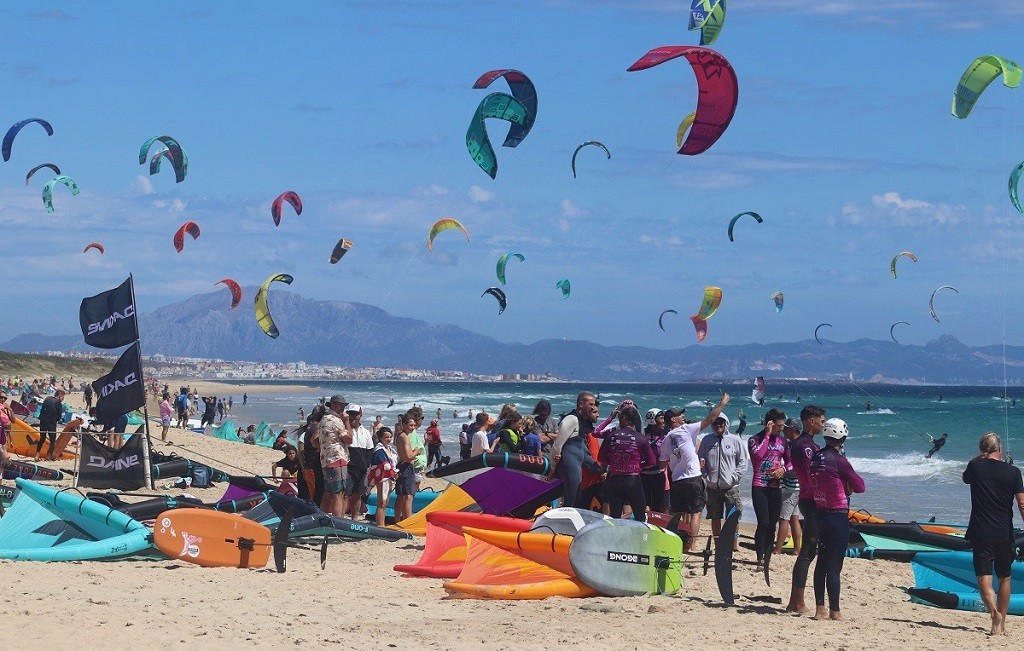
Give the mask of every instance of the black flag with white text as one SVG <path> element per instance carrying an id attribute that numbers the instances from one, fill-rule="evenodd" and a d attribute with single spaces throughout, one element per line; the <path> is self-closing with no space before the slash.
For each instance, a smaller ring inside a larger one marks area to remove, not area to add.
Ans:
<path id="1" fill-rule="evenodd" d="M 97 397 L 95 418 L 102 423 L 106 423 L 118 416 L 132 411 L 145 405 L 145 390 L 142 371 L 140 345 L 138 340 L 118 358 L 110 373 L 91 383 Z"/>
<path id="2" fill-rule="evenodd" d="M 120 286 L 82 300 L 80 308 L 80 324 L 85 342 L 90 346 L 107 349 L 118 348 L 139 339 L 131 275 Z"/>
<path id="3" fill-rule="evenodd" d="M 143 455 L 142 434 L 133 434 L 121 449 L 114 449 L 96 441 L 91 435 L 86 434 L 83 438 L 80 453 L 78 487 L 105 488 L 121 490 L 135 490 L 145 486 Z"/>

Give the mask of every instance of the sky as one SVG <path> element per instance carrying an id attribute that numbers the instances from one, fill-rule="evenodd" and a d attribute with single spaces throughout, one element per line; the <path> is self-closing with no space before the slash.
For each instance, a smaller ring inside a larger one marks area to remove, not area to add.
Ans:
<path id="1" fill-rule="evenodd" d="M 51 138 L 35 123 L 18 133 L 9 162 L 0 162 L 0 254 L 7 279 L 0 342 L 22 333 L 76 333 L 79 302 L 134 275 L 138 307 L 143 313 L 197 294 L 228 291 L 214 282 L 229 276 L 248 288 L 279 272 L 294 276 L 290 290 L 310 298 L 372 304 L 393 315 L 452 324 L 510 343 L 560 338 L 669 349 L 697 344 L 689 316 L 697 311 L 706 285 L 721 287 L 724 297 L 702 346 L 803 341 L 824 321 L 828 340 L 888 339 L 893 322 L 900 343 L 921 345 L 947 333 L 970 345 L 1024 344 L 1024 217 L 1010 205 L 1008 174 L 1024 157 L 1024 91 L 992 83 L 966 121 L 949 114 L 958 77 L 976 57 L 992 53 L 1024 63 L 1024 5 L 1018 0 L 826 0 L 731 0 L 722 34 L 713 47 L 730 61 L 740 84 L 735 118 L 715 145 L 697 157 L 676 154 L 676 127 L 697 101 L 696 77 L 683 58 L 637 73 L 625 69 L 654 46 L 698 44 L 699 33 L 687 30 L 689 2 L 591 0 L 243 3 L 184 2 L 153 4 L 5 2 L 0 12 L 7 53 L 0 65 L 0 125 L 40 116 L 54 125 Z M 465 133 L 476 107 L 488 93 L 509 91 L 501 79 L 485 91 L 471 88 L 479 74 L 499 67 L 522 70 L 538 89 L 535 127 L 517 149 L 501 147 L 508 123 L 486 121 L 499 163 L 496 180 L 486 175 L 466 152 Z M 168 164 L 154 177 L 137 159 L 146 138 L 166 134 L 178 140 L 190 156 L 188 177 L 178 184 Z M 82 190 L 76 197 L 58 185 L 49 215 L 40 197 L 47 170 L 24 182 L 27 170 L 46 161 L 57 164 Z M 485 289 L 497 285 L 495 262 L 508 251 L 524 255 L 506 268 L 508 307 L 502 316 Z M 287 189 L 303 197 L 301 216 L 286 208 L 277 228 L 270 216 L 271 201 Z M 446 231 L 427 252 L 426 232 L 442 216 L 461 220 L 471 237 Z M 176 254 L 171 236 L 185 220 L 197 221 L 203 234 Z M 744 210 L 760 213 L 764 223 L 740 220 L 732 243 L 725 232 L 730 219 Z M 574 148 L 589 139 L 604 142 L 612 158 L 592 146 L 579 153 L 575 180 L 569 166 Z M 341 263 L 327 263 L 333 245 L 343 236 L 355 243 Z M 958 288 L 935 298 L 939 323 L 929 316 L 928 299 L 941 284 Z M 889 274 L 889 259 L 907 249 L 919 260 L 901 259 L 896 280 Z M 572 296 L 564 301 L 554 283 L 568 277 Z M 770 294 L 783 291 L 786 307 L 778 314 Z M 249 291 L 238 310 L 253 310 Z M 82 248 L 101 241 L 106 254 Z"/>

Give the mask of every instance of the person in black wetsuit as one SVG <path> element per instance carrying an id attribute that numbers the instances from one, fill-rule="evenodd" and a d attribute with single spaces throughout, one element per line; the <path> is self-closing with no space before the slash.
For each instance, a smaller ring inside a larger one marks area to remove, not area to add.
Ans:
<path id="1" fill-rule="evenodd" d="M 926 459 L 930 458 L 944 446 L 947 441 L 948 433 L 944 433 L 938 438 L 936 438 L 929 436 L 929 438 L 933 446 L 925 456 Z"/>

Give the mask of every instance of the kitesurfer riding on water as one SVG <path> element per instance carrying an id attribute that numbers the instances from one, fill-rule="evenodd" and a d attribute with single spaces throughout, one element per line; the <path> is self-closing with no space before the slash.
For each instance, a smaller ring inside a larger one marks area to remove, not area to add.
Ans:
<path id="1" fill-rule="evenodd" d="M 926 459 L 930 458 L 944 446 L 947 441 L 948 433 L 943 433 L 939 438 L 935 438 L 929 435 L 929 439 L 933 446 L 925 456 Z"/>

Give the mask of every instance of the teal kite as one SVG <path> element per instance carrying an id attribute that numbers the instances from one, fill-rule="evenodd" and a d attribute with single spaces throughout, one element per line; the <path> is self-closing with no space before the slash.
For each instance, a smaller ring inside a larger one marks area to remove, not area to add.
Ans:
<path id="1" fill-rule="evenodd" d="M 1024 214 L 1018 192 L 1019 179 L 1024 171 L 1024 160 L 1011 172 L 1009 179 L 1009 194 L 1011 202 L 1018 212 Z"/>
<path id="2" fill-rule="evenodd" d="M 188 170 L 188 157 L 184 150 L 174 138 L 165 135 L 150 138 L 145 141 L 140 149 L 139 158 L 139 164 L 146 164 L 150 149 L 155 141 L 159 141 L 165 145 L 168 151 L 165 155 L 171 163 L 175 173 L 176 182 L 180 183 L 184 180 Z M 151 175 L 154 171 L 159 171 L 159 162 L 156 163 L 155 168 L 153 162 L 150 162 Z"/>
<path id="3" fill-rule="evenodd" d="M 42 191 L 42 199 L 47 213 L 54 213 L 54 208 L 52 202 L 52 195 L 53 189 L 57 183 L 63 184 L 70 190 L 72 195 L 78 195 L 80 191 L 76 183 L 71 177 L 64 175 L 60 175 L 49 181 L 44 187 Z"/>
<path id="4" fill-rule="evenodd" d="M 604 144 L 598 141 L 586 141 L 578 146 L 574 151 L 571 161 L 571 167 L 574 179 L 577 177 L 575 165 L 577 156 L 581 149 L 586 146 L 595 146 L 600 148 L 606 153 L 607 159 L 611 158 L 610 152 Z"/>
<path id="5" fill-rule="evenodd" d="M 557 289 L 561 290 L 563 299 L 567 299 L 570 297 L 571 287 L 569 279 L 560 279 L 556 284 Z"/>
<path id="6" fill-rule="evenodd" d="M 740 218 L 746 215 L 750 215 L 755 219 L 757 223 L 763 223 L 763 218 L 755 212 L 746 211 L 748 212 L 743 212 L 733 217 L 730 222 L 728 228 L 728 237 L 730 242 L 734 242 L 733 230 L 735 225 Z"/>
<path id="7" fill-rule="evenodd" d="M 783 311 L 784 303 L 784 297 L 782 292 L 776 291 L 771 294 L 771 297 L 775 305 L 778 314 Z"/>
<path id="8" fill-rule="evenodd" d="M 506 284 L 505 270 L 508 261 L 510 257 L 516 258 L 521 262 L 525 261 L 525 257 L 519 253 L 506 253 L 499 257 L 496 267 L 496 272 L 497 278 L 502 285 Z"/>
<path id="9" fill-rule="evenodd" d="M 502 93 L 492 93 L 483 99 L 478 106 L 467 130 L 466 137 L 466 145 L 468 151 L 474 160 L 492 179 L 496 178 L 497 169 L 496 155 L 488 137 L 484 120 L 489 117 L 508 121 L 514 124 L 523 125 L 527 116 L 527 111 L 523 104 L 510 95 Z"/>
<path id="10" fill-rule="evenodd" d="M 976 58 L 967 68 L 960 79 L 955 90 L 951 111 L 952 115 L 960 119 L 967 118 L 979 97 L 992 81 L 1001 75 L 1004 86 L 1011 88 L 1016 88 L 1020 85 L 1024 72 L 1016 62 L 1008 59 L 993 55 L 987 55 Z"/>

